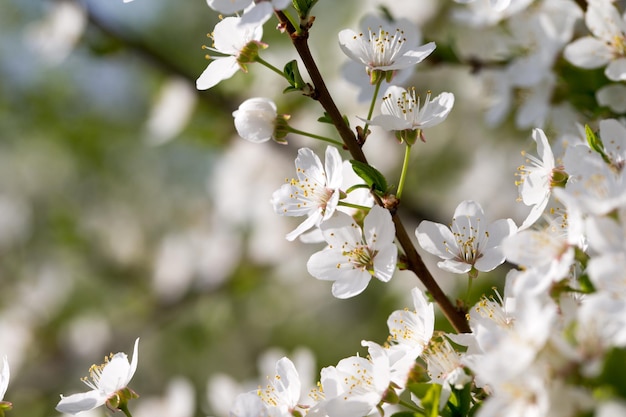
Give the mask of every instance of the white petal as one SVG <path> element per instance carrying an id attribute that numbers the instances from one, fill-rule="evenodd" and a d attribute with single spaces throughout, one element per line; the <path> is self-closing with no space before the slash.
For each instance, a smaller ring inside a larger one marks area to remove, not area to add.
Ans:
<path id="1" fill-rule="evenodd" d="M 416 234 L 418 242 L 423 249 L 432 254 L 436 255 L 445 259 L 455 258 L 457 250 L 456 241 L 449 228 L 441 224 L 428 221 L 422 221 L 416 230 Z M 448 249 L 453 248 L 453 253 Z"/>
<path id="2" fill-rule="evenodd" d="M 363 56 L 362 50 L 364 41 L 362 36 L 350 29 L 345 29 L 340 31 L 338 35 L 339 43 L 341 49 L 349 58 L 367 65 L 367 62 L 364 61 Z"/>
<path id="3" fill-rule="evenodd" d="M 295 229 L 291 232 L 286 235 L 286 239 L 289 241 L 295 240 L 298 236 L 307 231 L 311 228 L 318 225 L 318 224 L 321 219 L 321 213 L 318 211 L 311 214 Z"/>
<path id="4" fill-rule="evenodd" d="M 293 363 L 288 358 L 284 357 L 276 363 L 276 375 L 279 377 L 273 382 L 282 399 L 286 400 L 291 410 L 297 406 L 301 392 L 301 382 L 297 371 Z"/>
<path id="5" fill-rule="evenodd" d="M 336 298 L 345 299 L 355 296 L 363 292 L 366 288 L 372 276 L 368 272 L 355 269 L 354 270 L 343 272 L 346 276 L 341 279 L 334 282 L 332 288 L 332 293 Z"/>
<path id="6" fill-rule="evenodd" d="M 445 92 L 432 99 L 427 108 L 428 111 L 420 114 L 419 127 L 422 128 L 428 128 L 437 125 L 445 120 L 450 112 L 454 104 L 455 98 L 452 93 Z"/>
<path id="7" fill-rule="evenodd" d="M 393 244 L 392 244 L 379 248 L 373 263 L 375 277 L 384 282 L 388 282 L 392 277 L 397 265 L 397 247 Z"/>
<path id="8" fill-rule="evenodd" d="M 620 58 L 609 63 L 605 71 L 605 75 L 612 81 L 622 81 L 626 80 L 626 58 Z"/>
<path id="9" fill-rule="evenodd" d="M 352 265 L 347 263 L 347 257 L 345 256 L 339 251 L 328 249 L 324 249 L 324 250 L 314 253 L 309 259 L 307 263 L 307 269 L 310 274 L 317 279 L 324 280 L 334 281 L 342 277 L 343 271 L 352 270 Z"/>
<path id="10" fill-rule="evenodd" d="M 337 149 L 332 146 L 327 146 L 325 154 L 325 167 L 326 177 L 327 181 L 326 186 L 331 189 L 337 189 L 341 187 L 343 180 L 343 162 L 341 157 Z"/>
<path id="11" fill-rule="evenodd" d="M 270 19 L 273 14 L 273 5 L 269 2 L 263 2 L 261 3 L 255 3 L 253 7 L 247 10 L 243 15 L 240 22 L 240 26 L 244 26 L 248 25 L 252 27 L 261 26 Z"/>
<path id="12" fill-rule="evenodd" d="M 321 185 L 325 185 L 327 181 L 326 178 L 323 166 L 318 156 L 309 148 L 302 148 L 298 150 L 298 155 L 295 161 L 295 165 L 297 170 L 297 176 L 300 181 L 312 180 Z"/>
<path id="13" fill-rule="evenodd" d="M 473 266 L 465 262 L 459 261 L 452 259 L 447 259 L 437 263 L 438 267 L 449 272 L 460 274 L 461 273 L 466 273 L 470 271 Z"/>
<path id="14" fill-rule="evenodd" d="M 624 26 L 623 20 L 618 11 L 611 2 L 605 1 L 591 1 L 585 15 L 585 22 L 587 26 L 594 35 L 604 41 L 612 42 L 614 38 L 623 36 Z"/>
<path id="15" fill-rule="evenodd" d="M 578 39 L 565 47 L 564 52 L 564 57 L 575 66 L 587 69 L 599 68 L 607 64 L 611 58 L 612 54 L 611 48 L 607 46 L 604 42 L 592 37 L 584 37 Z"/>
<path id="16" fill-rule="evenodd" d="M 386 131 L 395 131 L 411 129 L 414 127 L 411 122 L 407 120 L 397 117 L 397 116 L 381 114 L 374 117 L 370 122 L 371 125 L 378 126 L 382 128 Z"/>
<path id="17" fill-rule="evenodd" d="M 253 0 L 207 0 L 207 3 L 210 8 L 220 13 L 227 14 L 232 14 L 238 11 L 245 9 Z"/>
<path id="18" fill-rule="evenodd" d="M 383 66 L 378 67 L 378 69 L 385 70 L 399 70 L 407 68 L 417 64 L 424 60 L 427 57 L 436 49 L 436 45 L 433 41 L 428 43 L 410 51 L 408 51 L 401 56 L 397 58 L 394 62 L 389 65 Z"/>
<path id="19" fill-rule="evenodd" d="M 91 410 L 104 404 L 108 398 L 102 395 L 97 390 L 93 390 L 88 392 L 75 394 L 66 397 L 61 395 L 61 399 L 57 405 L 56 410 L 63 413 L 73 414 L 77 414 L 81 412 Z"/>
<path id="20" fill-rule="evenodd" d="M 375 249 L 393 243 L 395 236 L 395 227 L 391 215 L 387 209 L 376 205 L 372 207 L 370 211 L 363 221 L 363 235 L 369 247 Z"/>
<path id="21" fill-rule="evenodd" d="M 213 32 L 214 46 L 219 52 L 230 55 L 238 55 L 247 43 L 251 41 L 260 41 L 263 35 L 262 26 L 240 26 L 241 18 L 237 17 L 227 17 L 216 24 Z"/>
<path id="22" fill-rule="evenodd" d="M 320 227 L 326 240 L 330 247 L 341 251 L 341 247 L 345 250 L 350 250 L 362 243 L 362 235 L 361 229 L 356 223 L 352 217 L 342 212 L 336 212 L 334 216 L 323 223 Z"/>
<path id="23" fill-rule="evenodd" d="M 216 85 L 221 81 L 232 77 L 240 68 L 235 57 L 229 56 L 225 57 L 220 57 L 214 58 L 196 81 L 196 88 L 199 90 L 206 90 Z"/>

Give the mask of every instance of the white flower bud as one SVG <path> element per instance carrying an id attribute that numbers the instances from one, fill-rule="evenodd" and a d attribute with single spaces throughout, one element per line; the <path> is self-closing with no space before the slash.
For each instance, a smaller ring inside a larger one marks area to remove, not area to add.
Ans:
<path id="1" fill-rule="evenodd" d="M 266 98 L 257 97 L 245 100 L 233 114 L 236 129 L 239 135 L 246 140 L 256 143 L 261 143 L 272 139 L 275 129 L 277 116 L 277 110 L 274 102 Z"/>

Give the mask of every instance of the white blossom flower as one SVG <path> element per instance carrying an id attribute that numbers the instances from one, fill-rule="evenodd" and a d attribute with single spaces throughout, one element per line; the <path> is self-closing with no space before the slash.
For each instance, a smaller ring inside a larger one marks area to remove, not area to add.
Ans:
<path id="1" fill-rule="evenodd" d="M 369 415 L 381 401 L 390 384 L 390 370 L 388 360 L 383 348 L 373 343 L 363 342 L 361 343 L 369 347 L 370 358 L 354 356 L 343 359 L 335 366 L 330 366 L 322 369 L 320 382 L 321 388 L 314 393 L 319 401 L 309 412 L 307 416 L 348 417 Z"/>
<path id="2" fill-rule="evenodd" d="M 390 363 L 393 382 L 400 387 L 404 387 L 409 374 L 415 365 L 415 361 L 421 354 L 433 336 L 435 319 L 434 314 L 434 305 L 428 301 L 420 289 L 416 287 L 411 290 L 414 307 L 413 311 L 405 309 L 392 312 L 387 321 L 389 332 L 389 339 L 388 355 L 390 359 Z"/>
<path id="3" fill-rule="evenodd" d="M 420 96 L 416 97 L 416 93 L 414 88 L 407 90 L 401 87 L 392 85 L 388 87 L 382 100 L 381 110 L 381 114 L 373 118 L 370 123 L 381 127 L 387 131 L 398 131 L 422 129 L 428 128 L 436 125 L 444 121 L 450 112 L 454 104 L 454 94 L 447 92 L 442 93 L 431 100 L 431 93 L 428 92 L 424 101 L 420 107 Z"/>
<path id="4" fill-rule="evenodd" d="M 230 412 L 230 415 L 236 417 L 257 417 L 261 416 L 284 417 L 292 416 L 299 404 L 299 400 L 301 393 L 301 381 L 293 362 L 286 357 L 283 357 L 276 362 L 274 377 L 268 377 L 268 384 L 264 387 L 259 387 L 257 390 L 241 394 L 236 398 L 233 407 Z"/>
<path id="5" fill-rule="evenodd" d="M 130 364 L 126 354 L 122 352 L 117 353 L 106 358 L 104 364 L 100 365 L 93 365 L 90 369 L 90 376 L 83 379 L 83 381 L 91 390 L 84 393 L 79 393 L 68 396 L 61 395 L 61 399 L 55 409 L 60 412 L 72 414 L 77 414 L 81 412 L 90 410 L 103 405 L 113 398 L 117 396 L 119 391 L 125 389 L 136 371 L 138 359 L 138 348 L 139 338 L 137 338 L 134 344 L 133 356 Z"/>
<path id="6" fill-rule="evenodd" d="M 196 87 L 200 90 L 205 90 L 214 86 L 220 82 L 233 76 L 238 70 L 247 71 L 246 64 L 253 62 L 255 55 L 259 48 L 267 46 L 260 42 L 263 34 L 263 30 L 262 26 L 239 26 L 240 17 L 227 17 L 217 23 L 212 34 L 213 42 L 213 47 L 206 47 L 206 49 L 219 53 L 219 56 L 211 56 L 211 61 L 208 66 L 196 81 Z"/>
<path id="7" fill-rule="evenodd" d="M 523 152 L 522 154 L 530 165 L 524 164 L 518 167 L 518 173 L 515 175 L 519 177 L 515 184 L 519 187 L 520 197 L 524 204 L 532 207 L 530 212 L 519 229 L 525 229 L 532 225 L 542 215 L 550 200 L 553 186 L 557 183 L 564 181 L 567 178 L 562 166 L 557 167 L 553 153 L 545 133 L 540 129 L 534 129 L 532 133 L 532 138 L 536 142 L 538 157 Z"/>
<path id="8" fill-rule="evenodd" d="M 306 220 L 285 237 L 291 241 L 314 226 L 319 226 L 322 222 L 327 220 L 334 214 L 340 195 L 340 188 L 342 181 L 342 161 L 337 149 L 331 146 L 327 146 L 324 166 L 313 151 L 307 148 L 301 148 L 295 161 L 297 178 L 291 179 L 278 190 L 273 193 L 272 204 L 277 214 L 288 216 L 307 216 Z"/>
<path id="9" fill-rule="evenodd" d="M 396 267 L 397 253 L 397 248 L 394 243 L 395 229 L 389 211 L 379 206 L 374 206 L 364 220 L 362 231 L 352 217 L 340 212 L 320 226 L 325 240 L 328 244 L 327 248 L 312 255 L 307 264 L 308 272 L 317 279 L 334 281 L 332 288 L 332 294 L 338 298 L 349 298 L 357 295 L 364 291 L 373 276 L 386 283 L 391 279 Z"/>
<path id="10" fill-rule="evenodd" d="M 416 236 L 421 247 L 430 253 L 438 256 L 444 260 L 437 263 L 440 268 L 455 273 L 466 273 L 474 269 L 485 272 L 492 270 L 504 262 L 505 258 L 501 248 L 502 240 L 516 232 L 516 227 L 512 219 L 500 219 L 490 224 L 486 224 L 486 219 L 482 207 L 477 203 L 469 199 L 460 203 L 456 209 L 450 227 L 429 221 L 422 221 L 416 230 Z"/>
<path id="11" fill-rule="evenodd" d="M 234 121 L 237 132 L 244 139 L 254 143 L 260 143 L 265 142 L 273 138 L 276 126 L 277 112 L 276 106 L 274 102 L 266 98 L 257 97 L 248 99 L 241 104 L 237 110 L 233 112 Z"/>
<path id="12" fill-rule="evenodd" d="M 580 38 L 565 47 L 563 56 L 574 65 L 582 68 L 591 69 L 606 66 L 605 75 L 611 80 L 615 81 L 626 80 L 626 22 L 612 2 L 608 1 L 590 1 L 585 16 L 585 23 L 593 35 Z"/>
<path id="13" fill-rule="evenodd" d="M 397 27 L 401 27 L 407 40 L 413 40 L 414 44 L 407 47 L 418 47 L 422 42 L 422 34 L 418 27 L 412 22 L 405 18 L 390 21 L 377 15 L 367 15 L 360 23 L 361 31 L 366 32 L 371 28 L 378 27 L 391 31 Z M 371 83 L 371 76 L 365 71 L 363 71 L 363 65 L 361 61 L 348 60 L 342 67 L 342 75 L 345 80 L 358 88 L 358 102 L 371 102 L 376 87 Z M 410 67 L 401 70 L 393 71 L 393 80 L 395 84 L 400 85 L 404 84 L 414 73 L 414 68 Z M 384 90 L 379 89 L 377 99 L 383 95 Z"/>
<path id="14" fill-rule="evenodd" d="M 367 33 L 357 33 L 350 29 L 344 29 L 338 34 L 340 47 L 345 54 L 351 59 L 365 65 L 367 73 L 370 74 L 374 71 L 394 71 L 410 67 L 422 61 L 435 49 L 435 43 L 431 42 L 419 47 L 414 47 L 414 39 L 406 37 L 413 35 L 415 31 L 405 32 L 402 28 L 398 28 L 394 31 L 389 31 L 381 26 L 377 31 L 370 28 Z"/>

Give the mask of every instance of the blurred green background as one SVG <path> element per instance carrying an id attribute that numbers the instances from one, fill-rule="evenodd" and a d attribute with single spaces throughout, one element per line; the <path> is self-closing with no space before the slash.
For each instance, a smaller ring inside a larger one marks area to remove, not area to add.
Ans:
<path id="1" fill-rule="evenodd" d="M 207 65 L 202 46 L 219 17 L 202 1 L 137 0 L 126 5 L 120 0 L 3 0 L 0 11 L 0 353 L 8 355 L 13 375 L 5 399 L 14 403 L 13 416 L 54 416 L 58 395 L 83 391 L 82 377 L 109 352 L 131 352 L 134 339 L 141 336 L 138 371 L 131 385 L 142 397 L 130 406 L 134 416 L 223 416 L 233 393 L 245 388 L 230 387 L 233 381 L 251 381 L 269 371 L 266 362 L 258 363 L 267 351 L 277 347 L 289 353 L 305 346 L 315 358 L 314 371 L 361 351 L 361 339 L 383 342 L 387 336 L 386 317 L 394 310 L 410 306 L 409 290 L 418 283 L 413 275 L 399 272 L 388 286 L 373 281 L 365 293 L 349 301 L 332 298 L 329 283 L 315 280 L 305 270 L 306 259 L 322 246 L 287 242 L 283 237 L 298 221 L 273 215 L 270 194 L 293 174 L 293 160 L 299 147 L 311 145 L 323 153 L 324 146 L 299 137 L 289 137 L 289 146 L 245 143 L 234 131 L 231 114 L 246 97 L 262 95 L 276 100 L 280 112 L 292 114 L 293 127 L 330 134 L 328 127 L 314 123 L 322 110 L 296 94 L 280 95 L 285 85 L 276 75 L 257 65 L 208 91 L 195 91 L 195 80 Z M 427 143 L 416 145 L 402 210 L 410 232 L 424 218 L 447 223 L 460 200 L 471 198 L 482 203 L 489 218 L 513 217 L 518 223 L 526 209 L 515 202 L 514 173 L 521 149 L 531 149 L 528 132 L 516 132 L 509 121 L 494 131 L 484 127 L 478 80 L 464 67 L 424 62 L 410 81 L 421 91 L 453 91 L 458 99 L 448 122 L 427 132 Z M 336 32 L 347 27 L 356 28 L 364 12 L 375 12 L 378 1 L 319 1 L 310 44 L 343 111 L 357 124 L 356 116 L 366 116 L 367 104 L 355 102 L 356 93 L 337 71 L 346 59 L 337 47 Z M 365 149 L 391 182 L 397 181 L 403 148 L 382 131 L 375 131 Z M 406 16 L 432 38 L 448 39 L 445 9 L 440 2 L 423 0 L 411 5 L 415 13 Z M 286 40 L 267 23 L 264 38 L 270 45 L 262 56 L 279 67 L 295 57 Z M 433 273 L 453 295 L 464 292 L 465 278 L 445 274 L 433 267 Z M 484 288 L 502 281 L 501 270 L 480 282 Z M 212 376 L 229 374 L 235 379 L 209 383 Z M 106 412 L 102 408 L 88 415 L 99 416 Z M 437 260 L 425 256 L 432 267 Z"/>

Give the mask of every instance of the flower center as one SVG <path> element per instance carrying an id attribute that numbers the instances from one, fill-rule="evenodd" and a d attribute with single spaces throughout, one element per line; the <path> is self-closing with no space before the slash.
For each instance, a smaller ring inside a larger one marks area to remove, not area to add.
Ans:
<path id="1" fill-rule="evenodd" d="M 99 390 L 100 382 L 103 370 L 105 367 L 113 357 L 112 353 L 104 359 L 104 363 L 99 365 L 94 364 L 90 367 L 88 376 L 81 378 L 81 379 L 86 385 L 94 390 Z"/>
<path id="2" fill-rule="evenodd" d="M 374 68 L 383 66 L 387 66 L 391 64 L 395 61 L 395 57 L 400 53 L 406 41 L 403 30 L 398 29 L 392 34 L 381 27 L 379 27 L 378 32 L 373 32 L 370 28 L 369 31 L 368 47 L 364 49 L 364 53 L 367 58 L 367 61 L 370 68 Z"/>
<path id="3" fill-rule="evenodd" d="M 307 206 L 319 208 L 321 209 L 322 214 L 325 213 L 327 205 L 335 191 L 316 181 L 311 181 L 309 176 L 302 181 L 294 178 L 290 180 L 290 184 L 296 189 L 290 196 L 291 199 L 298 200 L 298 207 L 307 207 Z M 298 172 L 304 173 L 304 169 L 298 168 Z"/>
<path id="4" fill-rule="evenodd" d="M 363 245 L 359 245 L 352 249 L 353 250 L 343 252 L 343 255 L 347 257 L 348 261 L 353 265 L 353 268 L 357 268 L 366 271 L 368 271 L 373 274 L 374 270 L 373 261 L 378 251 L 373 251 L 367 246 Z"/>

